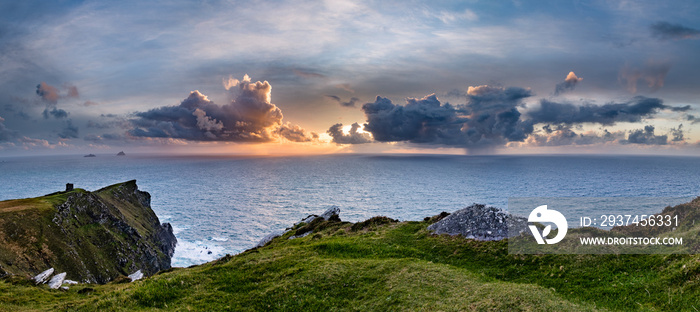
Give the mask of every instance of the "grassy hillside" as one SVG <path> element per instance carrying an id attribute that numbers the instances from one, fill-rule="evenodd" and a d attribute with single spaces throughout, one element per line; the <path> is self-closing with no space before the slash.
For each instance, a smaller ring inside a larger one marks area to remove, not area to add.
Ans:
<path id="1" fill-rule="evenodd" d="M 700 257 L 695 255 L 508 255 L 506 242 L 480 242 L 456 237 L 431 235 L 425 228 L 433 221 L 413 222 L 392 222 L 386 217 L 355 224 L 333 221 L 316 222 L 277 238 L 264 247 L 202 265 L 184 269 L 172 269 L 147 279 L 128 284 L 87 285 L 73 286 L 69 291 L 50 291 L 44 286 L 33 286 L 22 280 L 8 279 L 0 281 L 0 310 L 76 310 L 80 311 L 111 310 L 129 311 L 136 310 L 207 310 L 264 310 L 307 311 L 311 310 L 378 311 L 435 310 L 534 311 L 637 310 L 666 311 L 700 311 Z M 297 233 L 308 231 L 311 226 L 315 234 L 292 240 L 286 238 Z M 696 209 L 700 202 L 696 202 L 688 208 Z"/>
<path id="2" fill-rule="evenodd" d="M 110 186 L 94 192 L 77 189 L 67 192 L 59 192 L 36 198 L 0 201 L 0 276 L 6 273 L 27 277 L 33 276 L 53 266 L 57 272 L 68 272 L 68 279 L 81 281 L 106 282 L 121 275 L 128 275 L 140 269 L 147 274 L 152 274 L 161 269 L 170 268 L 170 256 L 162 244 L 167 229 L 163 227 L 150 207 L 150 194 L 138 190 L 134 180 Z"/>

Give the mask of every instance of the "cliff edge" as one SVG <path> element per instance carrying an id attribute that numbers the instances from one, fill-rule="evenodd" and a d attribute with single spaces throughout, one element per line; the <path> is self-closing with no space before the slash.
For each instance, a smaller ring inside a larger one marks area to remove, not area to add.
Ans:
<path id="1" fill-rule="evenodd" d="M 160 222 L 150 206 L 150 194 L 139 190 L 134 179 L 133 180 L 109 186 L 93 192 L 80 189 L 70 189 L 40 197 L 4 201 L 0 201 L 0 275 L 18 275 L 30 277 L 52 267 L 58 272 L 66 272 L 68 279 L 93 283 L 106 283 L 120 276 L 126 276 L 140 270 L 147 276 L 171 267 L 171 259 L 177 242 L 170 224 Z"/>

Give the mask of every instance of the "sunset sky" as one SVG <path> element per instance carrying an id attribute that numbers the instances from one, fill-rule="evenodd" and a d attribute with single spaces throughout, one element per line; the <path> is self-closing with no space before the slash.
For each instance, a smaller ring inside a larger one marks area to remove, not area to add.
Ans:
<path id="1" fill-rule="evenodd" d="M 525 153 L 649 153 L 697 155 L 700 151 L 700 1 L 349 1 L 4 1 L 0 6 L 0 155 L 135 152 L 236 154 L 393 153 L 454 153 L 458 154 Z"/>

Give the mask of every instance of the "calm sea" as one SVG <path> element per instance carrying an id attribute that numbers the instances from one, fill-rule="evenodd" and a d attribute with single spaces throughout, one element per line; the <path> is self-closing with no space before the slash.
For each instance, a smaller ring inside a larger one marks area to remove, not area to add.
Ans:
<path id="1" fill-rule="evenodd" d="M 273 231 L 283 229 L 311 213 L 319 214 L 332 205 L 341 207 L 341 219 L 354 222 L 378 215 L 384 215 L 403 220 L 417 220 L 446 211 L 450 212 L 474 203 L 482 203 L 507 209 L 508 197 L 622 197 L 692 197 L 700 195 L 700 158 L 688 157 L 595 156 L 392 156 L 346 155 L 295 157 L 174 157 L 98 155 L 92 159 L 80 156 L 0 157 L 0 200 L 38 196 L 64 189 L 66 183 L 74 183 L 76 187 L 93 190 L 115 183 L 136 179 L 140 189 L 151 193 L 153 209 L 162 221 L 172 223 L 179 241 L 173 261 L 173 266 L 186 266 L 213 260 L 228 253 L 235 254 L 251 247 L 262 237 Z"/>

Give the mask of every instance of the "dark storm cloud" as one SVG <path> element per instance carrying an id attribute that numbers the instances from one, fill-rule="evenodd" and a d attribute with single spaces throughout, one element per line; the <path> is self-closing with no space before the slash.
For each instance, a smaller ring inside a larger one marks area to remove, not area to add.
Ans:
<path id="1" fill-rule="evenodd" d="M 700 30 L 695 29 L 691 28 L 678 24 L 672 24 L 664 21 L 660 21 L 651 25 L 650 28 L 652 35 L 658 39 L 667 40 L 696 39 L 700 38 Z"/>
<path id="2" fill-rule="evenodd" d="M 672 141 L 675 142 L 682 142 L 685 140 L 684 135 L 683 124 L 678 124 L 680 125 L 676 128 L 672 128 L 670 131 L 670 133 L 672 137 Z"/>
<path id="3" fill-rule="evenodd" d="M 574 90 L 576 85 L 581 81 L 584 79 L 582 78 L 577 77 L 575 73 L 572 70 L 567 76 L 564 81 L 564 82 L 557 84 L 555 88 L 555 95 L 558 95 L 564 92 Z"/>
<path id="4" fill-rule="evenodd" d="M 610 103 L 602 105 L 586 104 L 581 106 L 577 106 L 567 103 L 558 103 L 543 99 L 540 101 L 541 105 L 538 109 L 530 111 L 527 115 L 535 124 L 539 123 L 564 124 L 595 123 L 606 125 L 612 125 L 618 122 L 638 122 L 645 118 L 649 118 L 656 114 L 659 110 L 686 111 L 690 109 L 690 106 L 677 107 L 665 105 L 661 99 L 638 96 L 627 102 L 619 103 Z"/>
<path id="5" fill-rule="evenodd" d="M 375 140 L 380 142 L 405 141 L 416 143 L 438 144 L 474 148 L 502 145 L 510 141 L 522 141 L 533 131 L 532 122 L 520 120 L 521 114 L 516 107 L 524 106 L 521 100 L 532 95 L 531 91 L 520 88 L 506 88 L 486 86 L 469 87 L 467 94 L 468 102 L 463 105 L 454 106 L 447 103 L 442 104 L 434 94 L 420 99 L 408 98 L 405 106 L 393 104 L 389 99 L 378 96 L 374 103 L 365 103 L 362 108 L 367 118 L 364 130 L 370 132 Z"/>
<path id="6" fill-rule="evenodd" d="M 68 112 L 62 109 L 58 109 L 55 107 L 51 108 L 53 109 L 46 108 L 42 113 L 42 114 L 45 119 L 49 119 L 51 115 L 52 116 L 57 119 L 67 118 L 69 114 Z"/>
<path id="7" fill-rule="evenodd" d="M 629 135 L 627 140 L 622 142 L 623 144 L 628 143 L 632 144 L 655 145 L 666 145 L 668 142 L 668 135 L 655 135 L 655 126 L 648 125 L 641 129 L 631 131 Z"/>
<path id="8" fill-rule="evenodd" d="M 196 141 L 265 142 L 269 142 L 280 138 L 284 138 L 292 141 L 307 141 L 312 140 L 314 136 L 300 128 L 283 124 L 282 120 L 283 116 L 281 110 L 274 104 L 270 103 L 271 85 L 266 81 L 253 83 L 247 75 L 241 82 L 231 78 L 224 83 L 227 89 L 238 86 L 236 98 L 229 104 L 217 105 L 198 91 L 194 91 L 177 106 L 166 106 L 135 114 L 137 118 L 131 120 L 133 127 L 128 133 L 133 136 L 143 137 L 177 138 Z"/>
<path id="9" fill-rule="evenodd" d="M 358 130 L 362 127 L 357 123 L 353 123 L 350 130 L 348 134 L 344 134 L 342 130 L 343 125 L 339 123 L 332 126 L 327 130 L 327 134 L 331 136 L 334 143 L 339 144 L 358 144 L 371 143 L 372 140 L 369 134 L 365 133 L 360 133 Z"/>
<path id="10" fill-rule="evenodd" d="M 349 101 L 345 102 L 339 97 L 335 95 L 326 95 L 328 98 L 336 102 L 342 106 L 345 107 L 355 107 L 357 102 L 359 102 L 359 98 L 355 97 L 352 97 Z"/>
<path id="11" fill-rule="evenodd" d="M 79 131 L 78 127 L 72 124 L 72 120 L 68 119 L 65 123 L 65 126 L 58 134 L 59 137 L 65 139 L 74 138 L 78 138 L 78 131 Z"/>

